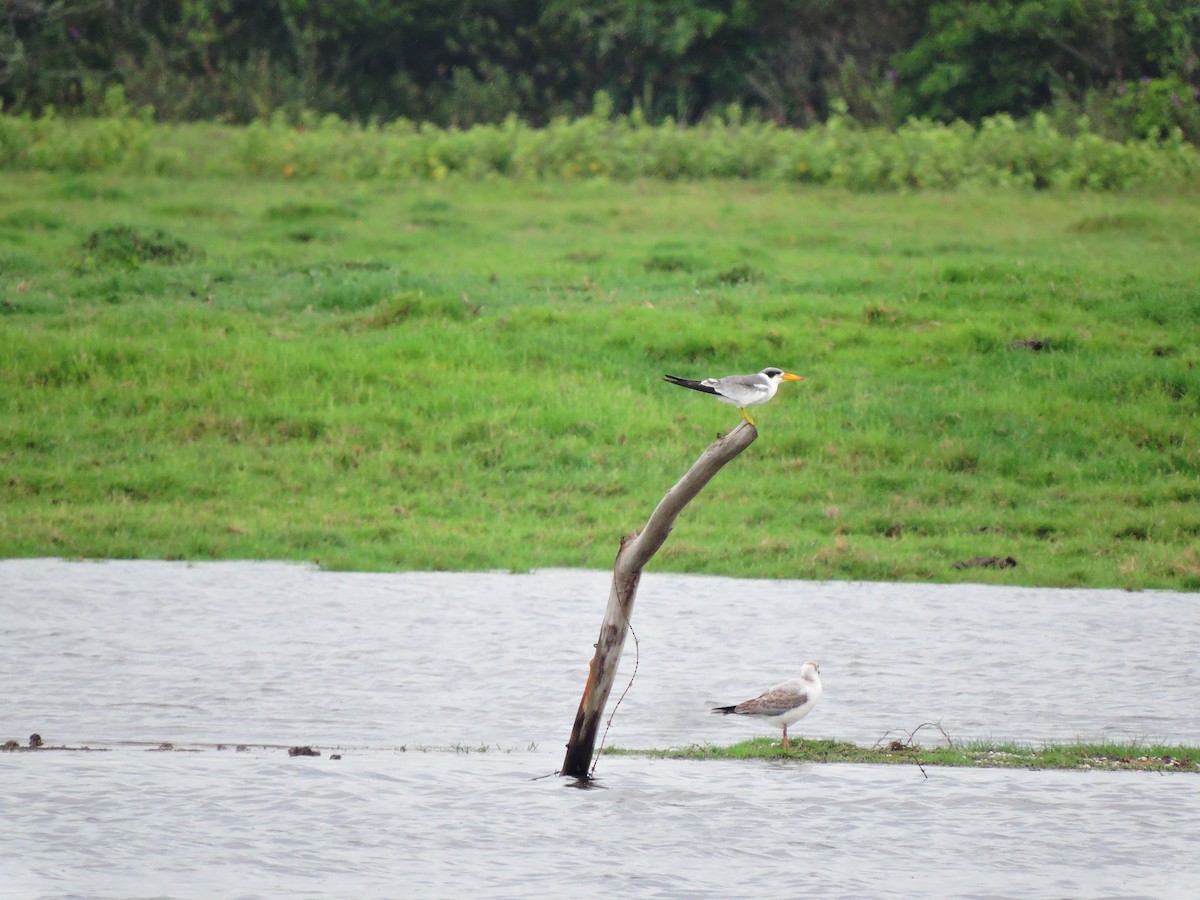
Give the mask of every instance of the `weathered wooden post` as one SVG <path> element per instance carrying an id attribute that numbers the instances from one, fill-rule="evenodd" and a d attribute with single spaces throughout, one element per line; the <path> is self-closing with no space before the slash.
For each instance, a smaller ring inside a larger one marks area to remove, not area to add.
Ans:
<path id="1" fill-rule="evenodd" d="M 641 531 L 623 537 L 616 559 L 608 604 L 560 774 L 586 780 L 594 753 L 600 721 L 614 681 L 625 640 L 637 587 L 643 568 L 665 541 L 677 516 L 723 466 L 739 454 L 757 438 L 758 432 L 753 425 L 744 422 L 729 434 L 714 441 L 685 474 L 664 496 Z"/>

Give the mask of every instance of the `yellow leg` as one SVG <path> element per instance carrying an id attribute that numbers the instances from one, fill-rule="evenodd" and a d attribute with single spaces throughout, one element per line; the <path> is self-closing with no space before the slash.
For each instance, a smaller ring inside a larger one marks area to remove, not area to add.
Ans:
<path id="1" fill-rule="evenodd" d="M 754 420 L 750 417 L 745 408 L 739 408 L 746 422 L 752 425 L 756 425 L 755 424 Z"/>

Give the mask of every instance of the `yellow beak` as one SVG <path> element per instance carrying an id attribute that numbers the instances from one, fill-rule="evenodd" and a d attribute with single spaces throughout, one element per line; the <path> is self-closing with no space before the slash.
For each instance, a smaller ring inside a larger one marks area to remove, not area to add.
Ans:
<path id="1" fill-rule="evenodd" d="M 781 380 L 792 381 L 802 381 L 805 379 L 800 376 L 789 373 L 785 373 L 781 376 Z"/>

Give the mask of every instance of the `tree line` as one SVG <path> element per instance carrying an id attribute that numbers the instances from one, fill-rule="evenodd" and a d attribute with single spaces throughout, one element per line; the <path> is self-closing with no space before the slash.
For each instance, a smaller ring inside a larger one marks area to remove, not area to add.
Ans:
<path id="1" fill-rule="evenodd" d="M 1142 136 L 1179 127 L 1193 140 L 1200 138 L 1200 4 L 1192 0 L 604 0 L 396 0 L 4 0 L 0 31 L 0 102 L 8 113 L 96 112 L 106 89 L 120 84 L 132 105 L 150 108 L 161 121 L 221 120 L 235 123 L 308 110 L 360 121 L 406 118 L 450 127 L 499 122 L 512 114 L 533 125 L 588 113 L 602 91 L 619 113 L 637 110 L 649 120 L 694 122 L 731 108 L 782 124 L 807 127 L 841 111 L 866 124 L 894 126 L 911 117 L 974 122 L 1001 112 L 1020 117 L 1044 110 L 1091 118 L 1091 127 Z"/>

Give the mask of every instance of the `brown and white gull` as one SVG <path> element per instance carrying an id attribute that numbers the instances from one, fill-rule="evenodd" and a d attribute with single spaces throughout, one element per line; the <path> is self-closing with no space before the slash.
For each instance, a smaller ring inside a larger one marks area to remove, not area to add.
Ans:
<path id="1" fill-rule="evenodd" d="M 757 697 L 738 704 L 713 708 L 712 713 L 751 716 L 783 728 L 783 749 L 789 749 L 788 727 L 803 718 L 811 711 L 822 695 L 822 685 L 819 674 L 819 665 L 813 661 L 808 661 L 802 667 L 799 676 L 774 686 Z"/>

